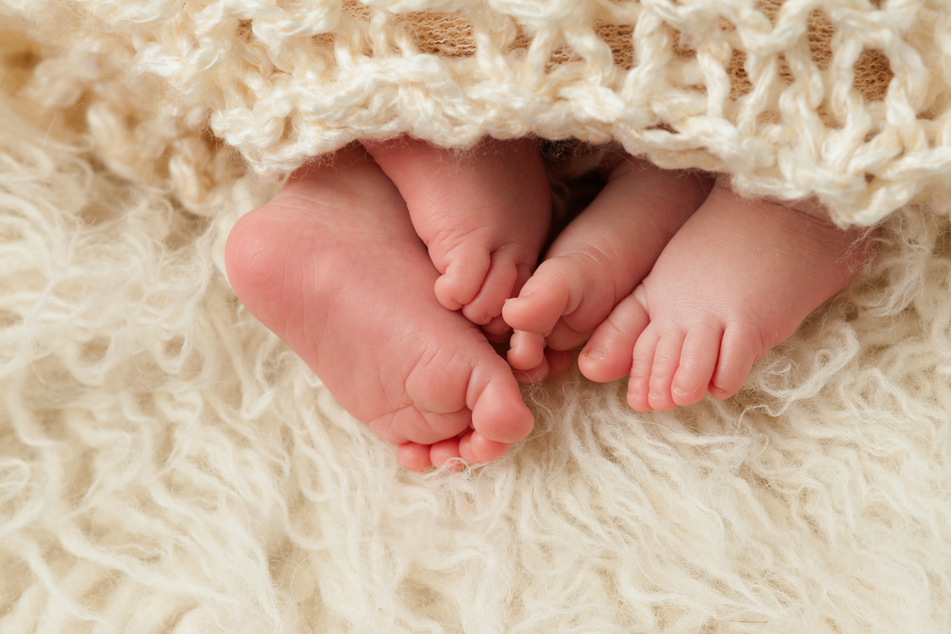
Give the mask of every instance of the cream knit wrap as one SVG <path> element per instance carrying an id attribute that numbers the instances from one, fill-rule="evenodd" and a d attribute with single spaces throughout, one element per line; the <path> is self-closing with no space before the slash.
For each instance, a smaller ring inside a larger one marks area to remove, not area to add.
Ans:
<path id="1" fill-rule="evenodd" d="M 53 2 L 46 0 L 5 0 L 0 17 L 41 44 L 49 71 L 31 77 L 37 102 L 62 107 L 64 99 L 88 109 L 93 128 L 98 117 L 112 136 L 105 145 L 118 165 L 133 166 L 147 156 L 201 164 L 217 149 L 175 148 L 184 121 L 194 128 L 205 128 L 237 150 L 257 172 L 272 173 L 292 170 L 310 157 L 334 150 L 354 140 L 409 134 L 446 147 L 465 147 L 485 135 L 505 138 L 529 135 L 601 143 L 611 139 L 663 166 L 728 172 L 741 195 L 794 199 L 817 195 L 840 224 L 872 225 L 925 190 L 939 195 L 951 190 L 946 174 L 951 166 L 951 9 L 944 0 L 479 0 L 180 0 Z M 88 76 L 56 76 L 56 56 L 83 61 Z M 98 99 L 90 87 L 125 82 L 129 100 Z"/>

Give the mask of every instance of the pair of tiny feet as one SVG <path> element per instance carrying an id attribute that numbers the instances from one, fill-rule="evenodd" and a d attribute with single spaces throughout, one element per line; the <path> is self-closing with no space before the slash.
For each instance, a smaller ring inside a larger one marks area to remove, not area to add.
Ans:
<path id="1" fill-rule="evenodd" d="M 534 381 L 567 368 L 577 347 L 580 372 L 593 381 L 606 382 L 628 377 L 628 403 L 637 411 L 665 410 L 696 403 L 708 393 L 722 400 L 738 391 L 755 361 L 791 334 L 809 313 L 849 283 L 867 256 L 860 232 L 839 230 L 809 209 L 738 198 L 723 182 L 697 173 L 665 171 L 627 156 L 606 172 L 606 184 L 594 201 L 557 236 L 538 263 L 548 237 L 551 214 L 548 179 L 534 140 L 485 141 L 473 150 L 455 153 L 403 138 L 392 142 L 348 146 L 329 160 L 300 168 L 271 202 L 241 217 L 228 238 L 225 262 L 233 289 L 249 311 L 284 340 L 316 373 L 345 409 L 397 448 L 399 463 L 414 471 L 460 462 L 471 464 L 494 461 L 531 432 L 534 417 L 521 398 L 519 381 Z M 501 340 L 511 341 L 506 361 L 492 344 Z"/>

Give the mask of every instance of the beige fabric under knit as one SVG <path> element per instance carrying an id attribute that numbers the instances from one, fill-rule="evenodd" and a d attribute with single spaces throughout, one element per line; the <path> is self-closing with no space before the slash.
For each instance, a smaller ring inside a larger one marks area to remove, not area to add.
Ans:
<path id="1" fill-rule="evenodd" d="M 943 185 L 951 163 L 951 12 L 944 0 L 643 0 L 500 0 L 464 2 L 457 0 L 188 1 L 158 0 L 133 3 L 93 0 L 68 7 L 45 0 L 7 0 L 27 22 L 41 25 L 39 39 L 68 55 L 88 58 L 91 71 L 107 75 L 119 64 L 139 94 L 159 117 L 190 110 L 193 125 L 209 124 L 213 133 L 235 148 L 260 172 L 283 172 L 356 139 L 390 137 L 404 132 L 446 146 L 466 146 L 484 135 L 577 138 L 598 144 L 614 137 L 632 152 L 669 167 L 692 167 L 729 172 L 741 194 L 791 199 L 816 194 L 839 222 L 872 225 L 928 187 Z M 124 118 L 129 114 L 94 102 L 105 117 Z"/>

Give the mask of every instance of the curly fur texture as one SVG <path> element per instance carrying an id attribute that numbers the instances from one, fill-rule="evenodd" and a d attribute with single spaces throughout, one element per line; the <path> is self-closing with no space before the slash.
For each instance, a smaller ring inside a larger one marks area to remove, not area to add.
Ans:
<path id="1" fill-rule="evenodd" d="M 745 389 L 731 400 L 645 416 L 627 409 L 621 385 L 594 385 L 572 374 L 525 391 L 539 421 L 533 434 L 497 463 L 463 473 L 410 474 L 399 469 L 390 450 L 343 412 L 306 367 L 236 302 L 223 274 L 223 241 L 238 215 L 269 198 L 276 185 L 249 171 L 244 161 L 278 170 L 363 131 L 360 107 L 349 111 L 347 126 L 317 128 L 301 104 L 264 76 L 261 84 L 237 82 L 231 34 L 211 12 L 262 11 L 245 37 L 248 64 L 289 54 L 277 16 L 323 3 L 191 3 L 189 23 L 173 21 L 179 3 L 3 1 L 0 8 L 0 193 L 0 632 L 795 632 L 943 632 L 951 618 L 951 233 L 943 189 L 925 178 L 909 188 L 916 201 L 891 214 L 878 231 L 876 257 L 867 272 L 757 365 Z M 297 127 L 291 135 L 231 117 L 230 102 L 247 118 L 282 96 Z M 883 2 L 898 29 L 912 29 L 916 7 L 930 7 L 933 30 L 946 16 L 929 3 Z M 712 145 L 654 151 L 654 158 L 708 164 Z M 553 27 L 527 3 L 496 3 L 539 32 Z M 598 47 L 552 65 L 550 74 L 577 78 Z M 186 64 L 163 79 L 141 72 L 147 62 L 160 69 L 176 49 Z M 642 17 L 673 14 L 692 3 L 643 2 Z M 615 128 L 589 120 L 562 129 L 595 139 Z M 459 133 L 525 132 L 529 125 L 501 128 L 502 116 Z M 307 24 L 326 30 L 347 12 L 309 15 Z M 463 9 L 462 3 L 405 3 L 400 8 Z M 940 125 L 938 89 L 929 88 L 934 124 Z M 365 10 L 371 23 L 389 10 L 376 1 Z M 752 183 L 773 183 L 757 171 L 737 168 Z M 563 99 L 588 99 L 581 83 Z M 589 5 L 619 12 L 634 3 Z M 337 46 L 329 59 L 343 59 L 349 48 Z M 906 41 L 925 47 L 928 31 Z M 836 156 L 839 140 L 821 148 Z M 885 101 L 902 92 L 891 83 Z M 437 42 L 444 24 L 425 37 Z M 549 56 L 554 40 L 535 51 Z"/>

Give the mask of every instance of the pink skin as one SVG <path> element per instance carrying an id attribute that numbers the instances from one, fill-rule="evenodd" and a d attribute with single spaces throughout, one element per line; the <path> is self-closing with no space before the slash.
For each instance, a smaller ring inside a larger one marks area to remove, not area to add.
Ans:
<path id="1" fill-rule="evenodd" d="M 533 428 L 532 414 L 522 401 L 518 384 L 505 360 L 498 355 L 479 328 L 460 313 L 447 311 L 432 293 L 439 275 L 412 225 L 401 193 L 362 148 L 352 146 L 338 153 L 331 165 L 313 165 L 297 172 L 273 201 L 241 217 L 230 235 L 226 250 L 226 266 L 234 291 L 251 313 L 277 334 L 313 369 L 346 410 L 369 425 L 380 438 L 399 446 L 398 460 L 409 469 L 420 470 L 460 460 L 472 464 L 495 460 L 504 454 L 509 444 L 523 439 Z"/>
<path id="2" fill-rule="evenodd" d="M 436 297 L 448 310 L 461 310 L 465 316 L 495 338 L 504 340 L 511 331 L 501 318 L 503 302 L 516 294 L 534 270 L 548 233 L 551 216 L 550 187 L 536 144 L 530 139 L 503 141 L 487 139 L 471 150 L 460 152 L 436 148 L 421 141 L 403 138 L 382 143 L 365 143 L 369 152 L 402 194 L 417 234 L 427 246 L 431 260 L 440 274 L 434 286 Z"/>
<path id="3" fill-rule="evenodd" d="M 664 246 L 702 202 L 709 192 L 713 180 L 694 173 L 665 171 L 646 162 L 626 157 L 610 171 L 606 185 L 596 198 L 555 240 L 535 273 L 522 288 L 518 298 L 507 301 L 503 309 L 504 319 L 515 329 L 507 358 L 513 367 L 534 378 L 539 378 L 551 371 L 552 351 L 567 351 L 583 344 L 623 298 L 630 294 L 649 272 Z"/>
<path id="4" fill-rule="evenodd" d="M 694 404 L 708 393 L 719 400 L 735 394 L 742 386 L 753 364 L 792 333 L 811 312 L 847 285 L 867 261 L 869 241 L 860 230 L 841 230 L 825 220 L 815 205 L 789 207 L 766 201 L 740 199 L 720 179 L 709 197 L 668 243 L 650 273 L 632 294 L 624 298 L 596 330 L 578 358 L 581 371 L 594 381 L 610 381 L 629 375 L 628 402 L 636 410 L 644 412 Z"/>

